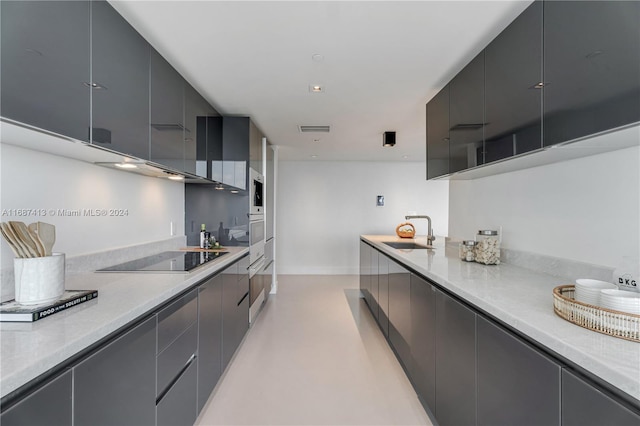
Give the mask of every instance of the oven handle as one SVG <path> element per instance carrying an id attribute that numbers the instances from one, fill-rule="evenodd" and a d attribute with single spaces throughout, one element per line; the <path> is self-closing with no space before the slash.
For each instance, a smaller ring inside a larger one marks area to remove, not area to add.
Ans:
<path id="1" fill-rule="evenodd" d="M 255 262 L 249 267 L 249 277 L 250 279 L 264 268 L 265 264 L 265 260 L 264 256 L 262 256 Z"/>

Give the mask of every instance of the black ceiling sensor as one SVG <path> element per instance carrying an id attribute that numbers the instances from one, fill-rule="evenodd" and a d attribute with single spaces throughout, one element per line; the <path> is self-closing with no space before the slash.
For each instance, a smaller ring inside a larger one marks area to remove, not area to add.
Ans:
<path id="1" fill-rule="evenodd" d="M 394 131 L 387 131 L 389 132 L 384 132 L 383 139 L 383 146 L 385 147 L 390 146 L 394 146 L 396 142 L 396 132 Z"/>

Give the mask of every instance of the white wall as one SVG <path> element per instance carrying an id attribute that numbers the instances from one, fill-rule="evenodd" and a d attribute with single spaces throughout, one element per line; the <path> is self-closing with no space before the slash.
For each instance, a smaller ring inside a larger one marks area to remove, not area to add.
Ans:
<path id="1" fill-rule="evenodd" d="M 184 235 L 184 183 L 147 177 L 109 169 L 84 162 L 4 144 L 0 144 L 1 176 L 0 207 L 3 213 L 1 221 L 18 220 L 27 223 L 39 221 L 51 223 L 56 226 L 56 238 L 55 251 L 64 252 L 68 256 L 91 253 L 108 249 L 161 240 L 170 238 L 170 220 L 176 223 L 176 235 Z M 48 211 L 62 209 L 126 209 L 129 213 L 120 217 L 93 217 L 89 216 L 71 217 L 52 216 L 49 212 L 46 216 L 12 216 L 10 209 L 44 209 Z M 3 240 L 1 247 L 2 269 L 13 266 L 13 253 Z"/>
<path id="2" fill-rule="evenodd" d="M 503 226 L 503 247 L 616 268 L 624 255 L 640 259 L 640 148 L 634 147 L 607 153 L 469 181 L 450 181 L 449 236 L 456 239 L 472 239 L 478 230 Z M 607 138 L 615 138 L 617 134 L 611 133 Z"/>
<path id="3" fill-rule="evenodd" d="M 434 233 L 441 236 L 448 234 L 448 181 L 425 181 L 425 163 L 409 162 L 346 162 L 280 161 L 278 167 L 277 268 L 279 274 L 357 274 L 359 270 L 359 234 L 395 234 L 395 226 L 405 221 L 403 216 L 412 211 L 432 217 Z M 419 234 L 426 235 L 426 220 L 412 220 Z M 385 195 L 385 207 L 376 207 L 376 195 Z"/>

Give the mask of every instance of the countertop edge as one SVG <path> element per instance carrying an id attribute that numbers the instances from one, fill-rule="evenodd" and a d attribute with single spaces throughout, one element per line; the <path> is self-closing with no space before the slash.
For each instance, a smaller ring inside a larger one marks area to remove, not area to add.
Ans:
<path id="1" fill-rule="evenodd" d="M 165 285 L 165 288 L 142 301 L 136 303 L 131 309 L 109 318 L 109 322 L 93 324 L 91 330 L 74 337 L 61 346 L 55 347 L 42 356 L 35 362 L 18 365 L 14 361 L 10 366 L 0 360 L 2 367 L 0 374 L 0 398 L 4 399 L 40 377 L 48 374 L 59 366 L 96 343 L 149 314 L 173 298 L 189 289 L 208 277 L 221 271 L 249 253 L 249 247 L 237 247 L 230 250 L 229 254 L 206 264 L 187 274 L 164 274 L 144 273 L 146 277 L 153 276 L 163 279 L 180 281 L 180 283 Z M 124 282 L 138 280 L 142 276 L 134 273 L 94 273 L 76 274 L 67 278 L 71 281 L 89 281 L 97 275 L 113 278 L 113 282 Z M 6 330 L 6 324 L 15 324 L 16 327 L 36 325 L 42 321 L 53 321 L 65 319 L 74 314 L 74 310 L 69 310 L 33 323 L 0 323 L 0 333 L 6 336 L 12 330 Z M 80 310 L 76 312 L 79 320 L 87 318 L 91 320 L 86 311 Z M 103 292 L 99 287 L 99 297 L 95 300 L 95 304 L 104 301 L 100 297 Z M 68 289 L 75 289 L 78 284 L 72 284 Z M 101 310 L 108 310 L 110 306 L 102 306 Z M 169 277 L 183 277 L 183 280 Z M 83 287 L 93 287 L 89 284 Z"/>
<path id="2" fill-rule="evenodd" d="M 569 322 L 556 315 L 553 310 L 553 297 L 550 290 L 548 297 L 548 310 L 537 313 L 540 317 L 544 316 L 545 320 L 554 322 L 557 327 L 553 330 L 542 329 L 534 324 L 544 324 L 544 322 L 532 323 L 529 319 L 491 303 L 466 288 L 462 282 L 457 282 L 432 270 L 422 262 L 415 260 L 417 256 L 407 254 L 386 245 L 381 241 L 402 241 L 395 236 L 373 235 L 361 235 L 360 239 L 400 263 L 443 288 L 470 305 L 503 323 L 550 352 L 580 367 L 628 395 L 640 408 L 640 344 L 624 340 L 585 329 Z M 579 339 L 571 340 L 567 334 L 572 334 L 630 348 L 638 358 L 638 366 L 635 371 L 627 371 L 613 361 L 606 363 L 594 353 L 592 347 L 579 346 Z M 566 279 L 502 263 L 499 267 L 520 273 L 552 287 L 568 283 Z M 446 261 L 467 264 L 449 254 Z M 472 263 L 469 267 L 478 268 L 494 268 L 496 267 Z M 445 246 L 436 246 L 435 251 L 445 250 Z M 414 242 L 423 243 L 418 236 Z M 638 378 L 633 380 L 634 375 Z M 423 252 L 427 250 L 417 250 Z"/>

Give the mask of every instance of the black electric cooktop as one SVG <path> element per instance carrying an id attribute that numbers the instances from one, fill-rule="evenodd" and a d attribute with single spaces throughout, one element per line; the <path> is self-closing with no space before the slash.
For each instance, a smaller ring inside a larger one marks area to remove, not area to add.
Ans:
<path id="1" fill-rule="evenodd" d="M 226 252 L 197 252 L 175 251 L 169 251 L 123 263 L 98 270 L 95 272 L 139 272 L 162 273 L 186 273 L 210 261 L 215 260 L 228 253 Z"/>

